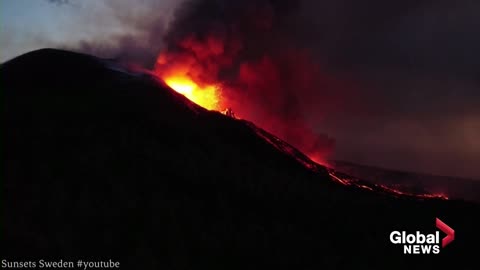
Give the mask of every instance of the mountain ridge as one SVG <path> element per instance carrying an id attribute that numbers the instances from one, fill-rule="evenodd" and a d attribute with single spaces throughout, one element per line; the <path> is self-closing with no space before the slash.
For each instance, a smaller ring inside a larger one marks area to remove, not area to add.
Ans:
<path id="1" fill-rule="evenodd" d="M 199 107 L 147 74 L 123 72 L 95 57 L 70 52 L 49 49 L 31 52 L 2 64 L 0 68 L 0 84 L 5 98 L 5 177 L 3 193 L 4 243 L 8 248 L 2 252 L 4 258 L 20 260 L 47 257 L 56 259 L 82 257 L 98 260 L 105 258 L 119 261 L 124 269 L 215 269 L 236 268 L 261 269 L 265 268 L 292 269 L 368 267 L 372 269 L 402 269 L 413 265 L 424 268 L 452 266 L 467 269 L 472 265 L 474 251 L 468 248 L 478 240 L 478 205 L 459 201 L 398 197 L 343 185 L 332 180 L 327 170 L 319 164 L 314 171 L 304 164 L 305 156 L 289 153 L 291 149 L 285 142 L 271 143 L 264 138 L 275 141 L 275 137 L 250 123 Z M 404 257 L 400 248 L 389 243 L 388 232 L 401 229 L 433 231 L 436 216 L 458 230 L 460 236 L 438 256 Z M 464 268 L 455 261 L 462 261 Z"/>

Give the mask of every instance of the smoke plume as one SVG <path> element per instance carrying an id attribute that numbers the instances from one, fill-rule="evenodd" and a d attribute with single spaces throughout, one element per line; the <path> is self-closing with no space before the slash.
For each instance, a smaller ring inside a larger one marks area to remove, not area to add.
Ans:
<path id="1" fill-rule="evenodd" d="M 309 29 L 302 17 L 300 2 L 281 0 L 257 0 L 235 1 L 195 0 L 184 2 L 177 10 L 164 38 L 165 48 L 159 56 L 155 69 L 158 74 L 180 70 L 199 84 L 222 84 L 222 105 L 230 107 L 241 117 L 252 121 L 295 146 L 317 161 L 322 161 L 333 151 L 334 139 L 315 131 L 313 127 L 337 106 L 341 106 L 337 90 L 348 87 L 323 69 L 308 49 L 304 41 L 314 38 L 298 29 Z"/>

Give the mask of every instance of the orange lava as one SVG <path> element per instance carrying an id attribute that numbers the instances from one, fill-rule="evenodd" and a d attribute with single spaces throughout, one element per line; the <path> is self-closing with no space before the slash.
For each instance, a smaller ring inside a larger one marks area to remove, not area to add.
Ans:
<path id="1" fill-rule="evenodd" d="M 174 90 L 198 105 L 206 109 L 220 111 L 225 108 L 221 108 L 222 98 L 220 84 L 215 80 L 217 79 L 209 75 L 207 80 L 205 77 L 205 73 L 199 65 L 198 60 L 194 56 L 187 54 L 180 55 L 173 53 L 167 52 L 159 54 L 153 73 L 161 79 Z"/>
<path id="2" fill-rule="evenodd" d="M 387 193 L 391 194 L 395 196 L 404 197 L 411 197 L 421 199 L 438 199 L 447 200 L 449 199 L 446 195 L 442 194 L 430 194 L 428 193 L 418 194 L 402 191 L 385 185 L 379 184 L 373 184 L 361 183 L 357 179 L 339 176 L 333 169 L 329 169 L 329 174 L 332 179 L 346 186 L 354 186 L 371 191 L 375 191 Z"/>
<path id="3" fill-rule="evenodd" d="M 442 194 L 430 194 L 426 193 L 422 194 L 415 194 L 402 191 L 389 187 L 385 185 L 376 185 L 379 187 L 384 190 L 397 195 L 402 196 L 407 196 L 421 198 L 430 198 L 435 199 L 433 198 L 439 199 L 448 200 L 448 197 L 446 195 Z"/>
<path id="4" fill-rule="evenodd" d="M 165 82 L 170 87 L 177 92 L 183 95 L 195 103 L 209 110 L 220 110 L 219 103 L 220 105 L 220 90 L 218 86 L 212 85 L 206 85 L 202 87 L 186 75 L 180 74 L 175 74 L 162 78 Z"/>

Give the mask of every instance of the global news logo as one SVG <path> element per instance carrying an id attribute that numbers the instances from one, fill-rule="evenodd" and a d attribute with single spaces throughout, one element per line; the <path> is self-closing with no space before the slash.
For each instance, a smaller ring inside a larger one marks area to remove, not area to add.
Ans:
<path id="1" fill-rule="evenodd" d="M 455 231 L 440 219 L 436 218 L 436 228 L 440 230 L 430 234 L 425 234 L 418 231 L 414 233 L 408 233 L 405 231 L 392 231 L 390 234 L 390 239 L 391 243 L 398 245 L 403 245 L 403 254 L 440 254 L 440 244 L 442 248 L 444 248 L 455 239 Z M 440 241 L 440 231 L 447 235 Z"/>

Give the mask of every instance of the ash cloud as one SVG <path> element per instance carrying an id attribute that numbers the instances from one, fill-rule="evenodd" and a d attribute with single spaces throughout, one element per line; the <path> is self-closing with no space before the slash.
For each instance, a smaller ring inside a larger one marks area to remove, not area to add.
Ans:
<path id="1" fill-rule="evenodd" d="M 305 32 L 310 26 L 310 22 L 303 19 L 301 2 L 280 0 L 242 1 L 228 1 L 194 0 L 184 2 L 177 10 L 173 20 L 165 36 L 165 47 L 156 69 L 159 70 L 172 68 L 171 65 L 190 65 L 188 73 L 196 81 L 207 83 L 222 82 L 228 104 L 243 118 L 249 119 L 295 146 L 317 160 L 323 160 L 333 151 L 334 139 L 314 129 L 314 125 L 327 115 L 346 106 L 344 97 L 347 92 L 353 96 L 352 88 L 345 83 L 348 79 L 341 79 L 323 69 L 322 64 L 307 46 L 311 32 Z"/>
<path id="2" fill-rule="evenodd" d="M 111 36 L 108 41 L 98 41 L 83 40 L 74 45 L 67 48 L 102 57 L 109 58 L 128 64 L 134 64 L 146 67 L 151 67 L 155 62 L 157 56 L 163 45 L 163 41 L 162 36 L 165 29 L 165 24 L 163 18 L 159 18 L 156 20 L 149 21 L 149 24 L 141 24 L 133 25 L 136 29 L 130 33 L 124 34 L 119 34 Z"/>
<path id="3" fill-rule="evenodd" d="M 134 4 L 130 1 L 105 1 L 111 12 L 107 16 L 114 16 L 126 30 L 121 33 L 111 33 L 111 27 L 102 31 L 109 34 L 107 39 L 85 40 L 68 47 L 104 57 L 110 57 L 141 64 L 151 69 L 159 52 L 181 52 L 189 51 L 178 44 L 180 40 L 192 33 L 195 38 L 214 36 L 211 42 L 213 52 L 226 49 L 214 58 L 204 55 L 207 59 L 220 60 L 221 68 L 203 62 L 202 81 L 218 77 L 232 85 L 227 94 L 240 101 L 233 107 L 237 112 L 245 106 L 244 98 L 251 98 L 256 106 L 244 110 L 245 118 L 261 121 L 267 128 L 275 128 L 286 137 L 297 137 L 294 132 L 286 134 L 285 128 L 271 120 L 278 115 L 288 123 L 300 123 L 315 134 L 325 132 L 336 139 L 335 158 L 388 167 L 447 175 L 480 178 L 479 160 L 480 152 L 478 146 L 472 147 L 471 138 L 480 138 L 480 129 L 470 127 L 480 121 L 480 87 L 479 18 L 480 3 L 468 0 L 452 1 L 409 0 L 323 1 L 306 0 L 300 1 L 215 1 L 199 0 L 181 2 L 171 23 L 160 1 L 144 1 Z M 288 68 L 309 66 L 314 64 L 316 72 L 291 72 Z M 277 90 L 265 86 L 275 78 L 280 78 L 282 82 Z M 102 15 L 89 22 L 102 28 Z M 214 46 L 217 40 L 226 41 L 226 47 Z M 309 83 L 315 87 L 307 87 L 297 81 Z M 291 57 L 291 51 L 298 52 L 299 57 Z M 251 74 L 267 74 L 259 79 Z M 141 12 L 132 12 L 142 5 Z M 270 65 L 276 68 L 265 71 Z"/>
<path id="4" fill-rule="evenodd" d="M 99 37 L 95 39 L 82 39 L 73 44 L 66 45 L 61 45 L 62 48 L 83 52 L 101 57 L 113 59 L 125 63 L 139 65 L 148 68 L 152 68 L 159 53 L 164 45 L 164 37 L 168 23 L 169 15 L 174 5 L 174 1 L 161 1 L 149 0 L 141 1 L 135 4 L 130 1 L 116 0 L 117 1 L 90 2 L 86 2 L 83 6 L 81 1 L 77 1 L 69 0 L 68 3 L 75 4 L 78 9 L 83 9 L 83 13 L 87 9 L 101 8 L 103 11 L 96 16 L 92 16 L 92 21 L 88 22 L 88 25 L 96 25 L 100 32 L 104 33 L 104 37 Z M 116 22 L 116 25 L 110 26 L 111 22 Z"/>

